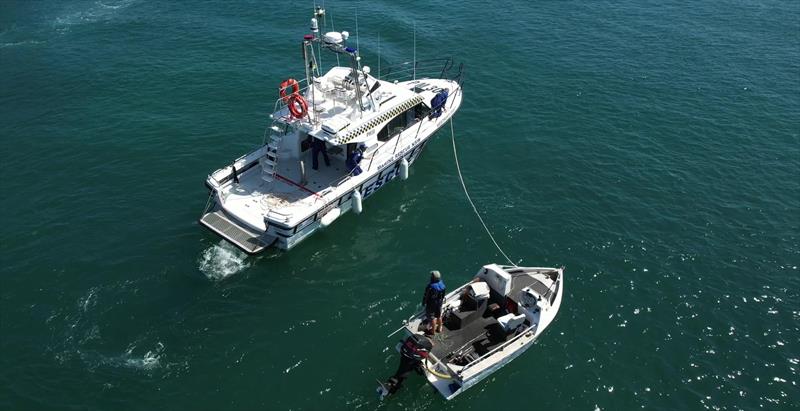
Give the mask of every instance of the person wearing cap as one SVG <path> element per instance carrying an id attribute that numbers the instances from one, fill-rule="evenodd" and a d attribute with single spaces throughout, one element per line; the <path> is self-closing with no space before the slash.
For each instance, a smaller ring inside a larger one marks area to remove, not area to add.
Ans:
<path id="1" fill-rule="evenodd" d="M 442 307 L 446 291 L 445 285 L 441 278 L 441 273 L 436 270 L 430 272 L 430 279 L 429 283 L 426 287 L 423 297 L 422 303 L 425 307 L 426 319 L 429 325 L 428 333 L 433 334 L 442 332 Z"/>

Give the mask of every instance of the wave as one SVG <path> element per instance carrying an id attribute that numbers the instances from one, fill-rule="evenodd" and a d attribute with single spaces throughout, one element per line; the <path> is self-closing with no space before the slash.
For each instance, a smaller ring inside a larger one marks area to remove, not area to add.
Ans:
<path id="1" fill-rule="evenodd" d="M 238 273 L 250 267 L 246 254 L 222 239 L 218 244 L 212 246 L 203 251 L 198 261 L 199 266 L 199 270 L 205 274 L 207 278 L 215 281 L 219 281 Z"/>
<path id="2" fill-rule="evenodd" d="M 24 40 L 26 41 L 12 42 L 0 43 L 0 48 L 15 47 L 21 46 L 36 45 L 44 43 L 43 41 L 31 40 Z"/>
<path id="3" fill-rule="evenodd" d="M 122 356 L 110 359 L 111 365 L 118 365 L 130 368 L 149 371 L 160 367 L 165 347 L 163 343 L 158 342 L 153 350 L 148 350 L 141 358 L 133 355 L 134 346 L 130 346 Z"/>
<path id="4" fill-rule="evenodd" d="M 137 346 L 134 342 L 128 346 L 124 353 L 117 355 L 111 355 L 105 354 L 96 350 L 86 350 L 79 347 L 72 351 L 64 351 L 57 354 L 56 357 L 59 362 L 63 363 L 74 356 L 84 363 L 89 370 L 94 370 L 101 367 L 125 368 L 140 371 L 149 372 L 161 368 L 165 357 L 165 345 L 159 341 L 153 348 L 148 350 L 143 354 L 135 354 Z"/>
<path id="5" fill-rule="evenodd" d="M 139 0 L 121 0 L 117 1 L 109 0 L 103 1 L 95 1 L 88 9 L 71 12 L 67 14 L 56 18 L 53 24 L 59 31 L 66 31 L 72 26 L 110 20 L 115 17 L 121 11 L 127 8 Z"/>

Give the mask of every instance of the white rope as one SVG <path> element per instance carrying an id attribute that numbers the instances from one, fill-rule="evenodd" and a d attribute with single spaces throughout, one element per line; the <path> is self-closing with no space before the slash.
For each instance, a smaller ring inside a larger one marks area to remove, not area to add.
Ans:
<path id="1" fill-rule="evenodd" d="M 205 215 L 208 210 L 215 192 L 213 191 L 211 191 L 208 198 L 207 202 L 202 213 L 201 214 L 201 218 L 205 216 Z"/>
<path id="2" fill-rule="evenodd" d="M 501 248 L 481 216 L 469 194 L 463 178 L 459 163 L 455 141 L 453 122 L 451 117 L 450 121 L 451 135 L 454 157 L 458 175 L 466 197 L 479 220 L 489 237 L 497 249 L 513 267 L 518 267 Z"/>

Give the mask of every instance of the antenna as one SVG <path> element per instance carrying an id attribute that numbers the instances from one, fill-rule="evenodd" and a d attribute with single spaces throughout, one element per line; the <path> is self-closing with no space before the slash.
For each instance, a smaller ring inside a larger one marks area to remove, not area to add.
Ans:
<path id="1" fill-rule="evenodd" d="M 355 13 L 355 19 L 356 37 L 356 41 L 357 45 L 356 49 L 359 50 L 360 50 L 359 43 L 359 39 L 358 20 L 358 8 L 356 4 Z"/>
<path id="2" fill-rule="evenodd" d="M 332 12 L 330 13 L 332 30 L 333 31 L 335 32 L 335 26 L 334 21 L 333 14 Z M 340 65 L 339 54 L 340 53 L 335 53 L 337 62 L 337 66 L 339 66 Z"/>
<path id="3" fill-rule="evenodd" d="M 325 14 L 324 1 L 322 6 L 317 5 L 316 0 L 314 2 L 314 15 L 311 26 L 312 33 L 315 37 L 315 41 L 317 46 L 317 56 L 319 54 L 318 67 L 322 67 L 322 42 L 318 40 L 321 38 L 320 34 L 325 35 L 324 34 L 327 27 L 326 22 L 327 19 Z M 320 22 L 322 26 L 322 32 L 320 33 Z M 312 53 L 314 51 L 312 45 Z"/>
<path id="4" fill-rule="evenodd" d="M 416 22 L 414 19 L 413 45 L 413 80 L 416 80 Z"/>
<path id="5" fill-rule="evenodd" d="M 381 77 L 381 43 L 380 32 L 378 32 L 378 74 L 377 78 L 380 79 Z"/>

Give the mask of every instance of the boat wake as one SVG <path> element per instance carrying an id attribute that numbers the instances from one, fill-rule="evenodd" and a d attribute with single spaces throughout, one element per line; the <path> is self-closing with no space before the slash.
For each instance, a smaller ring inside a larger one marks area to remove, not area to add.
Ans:
<path id="1" fill-rule="evenodd" d="M 126 281 L 115 285 L 93 287 L 83 296 L 78 299 L 74 310 L 54 312 L 45 322 L 53 333 L 59 336 L 53 345 L 46 347 L 47 352 L 52 352 L 56 360 L 63 365 L 75 360 L 79 361 L 90 371 L 109 367 L 133 370 L 139 372 L 151 373 L 157 370 L 163 370 L 168 373 L 182 372 L 188 368 L 188 361 L 166 363 L 166 345 L 151 331 L 147 331 L 136 338 L 122 351 L 105 340 L 101 324 L 105 324 L 104 317 L 109 311 L 109 306 L 103 303 L 119 298 L 118 292 L 127 289 L 133 283 Z"/>
<path id="2" fill-rule="evenodd" d="M 218 244 L 213 245 L 203 251 L 198 260 L 199 270 L 205 274 L 208 279 L 215 281 L 220 281 L 249 268 L 250 264 L 247 260 L 247 255 L 222 239 Z"/>
<path id="3" fill-rule="evenodd" d="M 149 371 L 157 368 L 161 366 L 161 361 L 164 351 L 164 344 L 159 341 L 153 349 L 148 351 L 140 357 L 134 355 L 133 352 L 136 347 L 134 346 L 129 346 L 124 355 L 112 359 L 112 364 L 119 365 L 135 369 Z"/>

